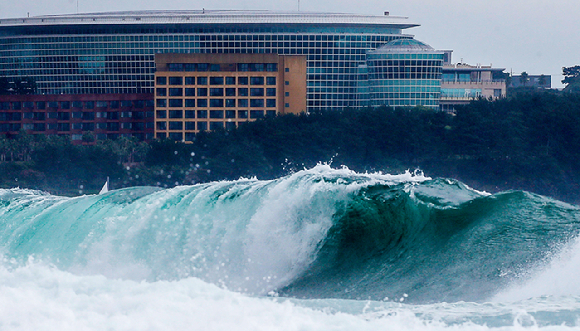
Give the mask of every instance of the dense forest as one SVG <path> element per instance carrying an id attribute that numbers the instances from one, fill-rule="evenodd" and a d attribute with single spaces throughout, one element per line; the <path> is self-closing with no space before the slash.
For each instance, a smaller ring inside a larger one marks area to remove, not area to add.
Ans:
<path id="1" fill-rule="evenodd" d="M 480 99 L 462 107 L 453 115 L 420 107 L 403 109 L 377 108 L 341 110 L 308 114 L 279 116 L 248 123 L 234 130 L 199 133 L 193 143 L 178 143 L 164 139 L 146 143 L 124 138 L 113 141 L 100 141 L 95 145 L 72 145 L 66 137 L 28 135 L 24 133 L 10 139 L 0 136 L 0 186 L 6 188 L 19 186 L 70 195 L 96 192 L 109 175 L 112 188 L 140 185 L 170 186 L 255 176 L 260 179 L 271 179 L 323 162 L 331 162 L 334 167 L 346 166 L 357 171 L 396 173 L 420 168 L 427 176 L 456 178 L 477 189 L 493 192 L 512 189 L 521 189 L 576 203 L 580 202 L 580 94 L 568 93 L 518 93 L 512 97 L 495 101 Z"/>

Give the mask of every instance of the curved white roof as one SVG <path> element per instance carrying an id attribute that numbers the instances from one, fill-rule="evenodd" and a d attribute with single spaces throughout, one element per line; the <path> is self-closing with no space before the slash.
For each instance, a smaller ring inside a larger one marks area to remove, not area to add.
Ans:
<path id="1" fill-rule="evenodd" d="M 414 53 L 429 52 L 442 53 L 441 51 L 437 51 L 429 45 L 418 40 L 414 39 L 400 38 L 402 39 L 396 39 L 391 41 L 369 53 L 375 54 L 396 53 Z"/>
<path id="2" fill-rule="evenodd" d="M 39 16 L 22 18 L 12 18 L 0 19 L 0 26 L 74 25 L 97 24 L 164 24 L 168 23 L 179 24 L 291 24 L 356 25 L 371 25 L 403 29 L 419 26 L 419 24 L 409 22 L 408 18 L 388 15 L 370 15 L 335 13 L 293 12 L 265 11 L 225 10 L 190 10 L 188 11 L 136 11 L 93 13 Z"/>

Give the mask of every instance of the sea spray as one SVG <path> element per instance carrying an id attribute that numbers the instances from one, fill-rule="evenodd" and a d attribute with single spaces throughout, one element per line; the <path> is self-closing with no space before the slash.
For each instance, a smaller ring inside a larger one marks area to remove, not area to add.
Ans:
<path id="1" fill-rule="evenodd" d="M 362 174 L 322 165 L 271 181 L 245 179 L 171 188 L 134 187 L 96 195 L 68 198 L 22 189 L 0 190 L 0 249 L 4 261 L 0 266 L 0 324 L 0 329 L 12 324 L 12 329 L 42 329 L 43 322 L 76 329 L 99 325 L 117 329 L 135 329 L 142 325 L 182 329 L 195 324 L 214 329 L 252 329 L 357 330 L 377 329 L 389 325 L 396 329 L 461 329 L 574 327 L 580 318 L 580 306 L 572 273 L 579 269 L 577 256 L 580 219 L 577 207 L 525 192 L 513 191 L 492 195 L 474 190 L 451 179 L 433 179 L 417 174 Z M 37 313 L 26 310 L 28 300 Z M 287 322 L 275 325 L 274 319 Z M 173 322 L 160 322 L 167 317 Z"/>

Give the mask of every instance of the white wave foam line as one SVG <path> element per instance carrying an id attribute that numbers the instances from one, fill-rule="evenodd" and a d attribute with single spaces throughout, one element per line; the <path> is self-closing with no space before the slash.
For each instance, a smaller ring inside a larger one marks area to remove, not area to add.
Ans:
<path id="1" fill-rule="evenodd" d="M 380 313 L 356 314 L 315 310 L 299 306 L 287 300 L 250 297 L 220 289 L 195 278 L 184 279 L 176 282 L 163 281 L 151 283 L 108 279 L 103 276 L 79 276 L 42 265 L 35 263 L 12 270 L 0 267 L 0 330 L 212 330 L 221 331 L 252 330 L 286 330 L 290 331 L 329 330 L 412 330 L 490 330 L 488 326 L 469 323 L 458 325 L 446 325 L 442 322 L 422 320 L 410 310 L 400 309 Z M 517 325 L 504 328 L 495 328 L 492 330 L 530 330 Z"/>

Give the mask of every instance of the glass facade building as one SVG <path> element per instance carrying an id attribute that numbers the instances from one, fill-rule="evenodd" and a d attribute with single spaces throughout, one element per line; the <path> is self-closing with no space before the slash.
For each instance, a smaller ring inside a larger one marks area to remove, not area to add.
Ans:
<path id="1" fill-rule="evenodd" d="M 379 48 L 368 53 L 366 66 L 368 82 L 368 99 L 367 103 L 371 106 L 379 106 L 384 105 L 396 107 L 407 106 L 425 106 L 438 109 L 441 92 L 441 80 L 444 52 L 435 50 L 430 46 L 414 39 L 399 39 L 394 40 Z M 366 96 L 360 98 L 365 101 Z"/>
<path id="2" fill-rule="evenodd" d="M 274 53 L 282 55 L 305 55 L 307 60 L 307 110 L 332 109 L 361 106 L 361 87 L 358 81 L 361 74 L 360 66 L 367 63 L 367 53 L 393 40 L 413 38 L 403 33 L 405 29 L 418 26 L 404 17 L 319 13 L 288 13 L 260 11 L 161 11 L 157 12 L 126 12 L 35 17 L 16 19 L 0 19 L 0 76 L 11 78 L 32 77 L 36 80 L 38 94 L 100 94 L 123 93 L 154 93 L 155 54 L 164 53 Z M 429 63 L 439 59 L 429 58 L 396 58 L 397 54 L 370 53 L 369 75 L 376 75 L 381 65 L 376 61 L 425 61 L 420 67 L 429 68 Z M 422 90 L 432 78 L 425 78 L 420 88 L 408 86 L 416 93 L 426 93 L 425 101 L 438 92 Z M 388 85 L 371 87 L 385 89 L 371 93 L 406 93 L 405 88 L 398 92 L 391 92 Z M 385 84 L 396 84 L 394 78 L 385 80 Z M 401 97 L 397 103 L 404 104 L 406 99 Z M 404 81 L 410 84 L 418 79 Z"/>

